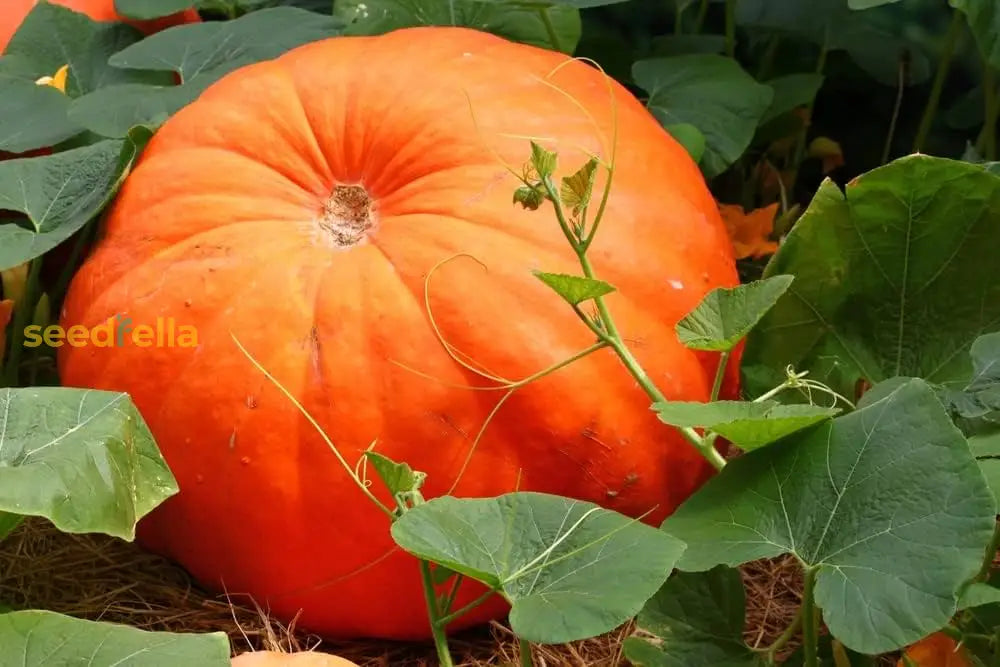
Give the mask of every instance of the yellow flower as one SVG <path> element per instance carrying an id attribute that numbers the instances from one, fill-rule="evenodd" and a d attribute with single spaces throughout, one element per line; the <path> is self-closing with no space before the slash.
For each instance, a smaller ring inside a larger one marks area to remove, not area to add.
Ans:
<path id="1" fill-rule="evenodd" d="M 775 203 L 766 207 L 747 212 L 739 205 L 719 204 L 720 213 L 731 239 L 737 260 L 749 257 L 758 258 L 772 254 L 778 249 L 778 244 L 769 238 L 773 231 L 773 227 L 779 204 Z"/>
<path id="2" fill-rule="evenodd" d="M 55 88 L 61 92 L 65 93 L 68 73 L 68 65 L 65 65 L 58 69 L 54 76 L 46 76 L 39 78 L 36 82 L 37 85 L 47 85 Z"/>

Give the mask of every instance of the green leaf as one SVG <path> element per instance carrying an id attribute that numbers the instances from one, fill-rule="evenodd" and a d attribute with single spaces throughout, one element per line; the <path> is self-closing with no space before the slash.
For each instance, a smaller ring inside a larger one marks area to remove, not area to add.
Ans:
<path id="1" fill-rule="evenodd" d="M 697 127 L 706 138 L 706 148 L 701 164 L 707 176 L 711 178 L 720 174 L 739 158 L 750 144 L 755 130 L 772 102 L 774 93 L 770 87 L 757 83 L 735 60 L 712 54 L 698 54 L 637 61 L 633 66 L 632 75 L 637 85 L 648 92 L 647 108 L 664 127 L 687 123 Z"/>
<path id="2" fill-rule="evenodd" d="M 977 460 L 984 477 L 995 499 L 1000 503 L 1000 458 L 981 458 Z"/>
<path id="3" fill-rule="evenodd" d="M 840 409 L 811 405 L 783 405 L 771 400 L 758 402 L 722 401 L 707 403 L 673 401 L 656 403 L 653 407 L 661 421 L 672 426 L 702 428 L 712 430 L 747 452 L 777 441 L 792 434 L 826 421 L 839 413 Z"/>
<path id="4" fill-rule="evenodd" d="M 595 182 L 598 163 L 595 158 L 591 158 L 579 169 L 572 175 L 561 179 L 560 199 L 564 207 L 568 208 L 572 211 L 574 216 L 579 216 L 584 208 L 590 204 L 593 188 Z"/>
<path id="5" fill-rule="evenodd" d="M 574 275 L 546 273 L 537 271 L 533 274 L 568 302 L 575 306 L 585 301 L 606 295 L 616 291 L 613 286 L 603 281 Z"/>
<path id="6" fill-rule="evenodd" d="M 536 210 L 547 200 L 546 192 L 540 188 L 526 185 L 518 188 L 514 193 L 513 202 L 516 204 L 521 204 L 525 209 Z"/>
<path id="7" fill-rule="evenodd" d="M 109 85 L 82 98 L 73 104 L 69 114 L 73 120 L 104 136 L 121 137 L 134 125 L 158 126 L 168 117 L 195 99 L 203 90 L 229 72 L 250 64 L 275 58 L 293 48 L 339 34 L 342 24 L 334 18 L 291 7 L 276 7 L 253 12 L 234 20 L 208 22 L 178 26 L 151 36 L 115 54 L 109 62 L 124 72 L 131 70 L 154 70 L 177 73 L 183 82 L 181 86 L 147 85 Z"/>
<path id="8" fill-rule="evenodd" d="M 171 15 L 193 7 L 195 0 L 114 0 L 115 10 L 119 15 L 139 20 L 149 20 Z"/>
<path id="9" fill-rule="evenodd" d="M 767 447 L 736 458 L 664 522 L 663 529 L 688 544 L 678 568 L 697 571 L 792 553 L 807 567 L 818 568 L 815 596 L 830 632 L 852 650 L 872 655 L 903 647 L 942 627 L 956 611 L 957 590 L 977 572 L 995 525 L 996 504 L 965 442 L 928 384 L 915 378 L 900 386 L 886 398 Z"/>
<path id="10" fill-rule="evenodd" d="M 978 458 L 987 457 L 1000 457 L 1000 427 L 989 431 L 968 436 L 968 440 L 971 452 Z"/>
<path id="11" fill-rule="evenodd" d="M 119 84 L 143 82 L 161 84 L 170 82 L 170 78 L 156 72 L 123 70 L 109 65 L 110 56 L 141 40 L 142 36 L 136 29 L 122 23 L 93 21 L 85 15 L 57 5 L 41 2 L 32 9 L 8 44 L 4 58 L 15 57 L 24 76 L 33 80 L 43 76 L 51 76 L 64 65 L 69 65 L 66 88 L 66 94 L 73 97 L 89 93 L 100 88 Z"/>
<path id="12" fill-rule="evenodd" d="M 1000 8 L 994 0 L 949 0 L 949 4 L 965 14 L 980 51 L 993 67 L 1000 67 Z"/>
<path id="13" fill-rule="evenodd" d="M 557 165 L 557 157 L 556 153 L 548 151 L 538 143 L 531 141 L 530 143 L 532 152 L 531 163 L 540 178 L 552 177 Z"/>
<path id="14" fill-rule="evenodd" d="M 178 487 L 139 412 L 126 394 L 56 387 L 0 390 L 0 511 L 26 516 L 44 517 L 65 533 L 101 533 L 129 540 L 134 538 L 136 522 L 167 498 L 177 493 Z"/>
<path id="15" fill-rule="evenodd" d="M 70 98 L 51 86 L 39 86 L 33 81 L 0 74 L 0 151 L 19 153 L 55 145 L 82 132 L 83 128 L 68 117 L 67 112 L 70 105 Z"/>
<path id="16" fill-rule="evenodd" d="M 521 492 L 480 499 L 436 498 L 407 512 L 391 526 L 392 535 L 399 546 L 420 558 L 437 563 L 498 590 L 512 605 L 509 620 L 516 635 L 530 642 L 559 643 L 597 636 L 616 628 L 635 615 L 664 582 L 683 549 L 683 544 L 661 531 L 593 504 L 546 494 Z"/>
<path id="17" fill-rule="evenodd" d="M 574 51 L 581 35 L 581 24 L 578 8 L 613 4 L 596 0 L 569 0 L 556 6 L 551 3 L 484 2 L 473 0 L 369 0 L 338 0 L 334 5 L 333 15 L 347 24 L 347 35 L 376 35 L 407 27 L 426 25 L 467 27 L 492 33 L 516 41 L 570 53 Z M 552 34 L 547 27 L 543 12 L 552 26 Z"/>
<path id="18" fill-rule="evenodd" d="M 636 620 L 640 634 L 627 638 L 623 646 L 625 656 L 631 663 L 640 667 L 751 667 L 761 663 L 742 639 L 745 620 L 745 593 L 739 570 L 723 567 L 718 567 L 703 573 L 675 572 L 643 609 Z"/>
<path id="19" fill-rule="evenodd" d="M 18 211 L 28 215 L 28 220 L 0 224 L 0 270 L 13 267 L 40 256 L 70 237 L 101 211 L 117 190 L 140 148 L 133 139 L 125 140 L 110 140 L 44 157 L 0 161 L 0 209 Z"/>
<path id="20" fill-rule="evenodd" d="M 676 141 L 682 145 L 696 163 L 700 163 L 707 149 L 707 142 L 706 138 L 696 126 L 684 123 L 678 123 L 664 127 L 668 132 Z"/>
<path id="21" fill-rule="evenodd" d="M 426 477 L 426 473 L 415 471 L 406 463 L 398 463 L 381 454 L 374 451 L 366 451 L 365 456 L 371 463 L 379 477 L 393 495 L 413 493 L 421 488 Z"/>
<path id="22" fill-rule="evenodd" d="M 761 120 L 761 126 L 779 117 L 796 109 L 812 104 L 824 81 L 824 75 L 813 73 L 802 73 L 779 77 L 766 82 L 774 91 L 772 103 Z"/>
<path id="23" fill-rule="evenodd" d="M 958 604 L 958 611 L 990 604 L 1000 603 L 1000 589 L 984 583 L 977 582 L 973 582 L 963 591 Z"/>
<path id="24" fill-rule="evenodd" d="M 960 420 L 960 427 L 968 433 L 975 429 L 983 427 L 990 429 L 1000 428 L 1000 333 L 993 333 L 976 338 L 971 347 L 972 373 L 968 379 L 961 382 L 953 383 L 941 388 L 939 393 L 942 400 L 956 418 Z"/>
<path id="25" fill-rule="evenodd" d="M 22 515 L 13 514 L 6 512 L 0 512 L 0 542 L 11 534 L 21 523 L 23 519 Z"/>
<path id="26" fill-rule="evenodd" d="M 653 38 L 650 49 L 650 56 L 676 56 L 692 54 L 722 54 L 725 50 L 725 36 L 710 34 L 683 34 L 681 35 L 664 35 Z"/>
<path id="27" fill-rule="evenodd" d="M 743 368 L 759 370 L 745 389 L 752 395 L 776 385 L 788 363 L 850 397 L 859 378 L 874 383 L 896 376 L 922 377 L 937 384 L 969 377 L 971 364 L 965 352 L 977 337 L 1000 326 L 1000 275 L 996 271 L 996 249 L 1000 244 L 1000 179 L 974 165 L 916 154 L 854 179 L 844 192 L 827 180 L 766 268 L 764 275 L 792 274 L 796 282 L 748 337 Z"/>
<path id="28" fill-rule="evenodd" d="M 898 2 L 900 0 L 848 0 L 848 5 L 851 10 L 864 10 Z"/>
<path id="29" fill-rule="evenodd" d="M 678 322 L 676 329 L 678 337 L 683 344 L 691 349 L 715 351 L 732 350 L 758 323 L 790 287 L 794 277 L 788 275 L 777 275 L 769 278 L 729 288 L 717 288 L 708 293 L 694 310 Z"/>
<path id="30" fill-rule="evenodd" d="M 14 665 L 10 660 L 16 657 L 16 664 L 22 667 L 44 667 L 79 664 L 122 667 L 175 667 L 179 665 L 197 665 L 201 667 L 228 667 L 230 663 L 230 648 L 227 636 L 220 632 L 209 634 L 185 634 L 145 631 L 121 625 L 78 619 L 51 612 L 31 610 L 0 614 L 0 646 L 4 647 L 4 665 Z"/>

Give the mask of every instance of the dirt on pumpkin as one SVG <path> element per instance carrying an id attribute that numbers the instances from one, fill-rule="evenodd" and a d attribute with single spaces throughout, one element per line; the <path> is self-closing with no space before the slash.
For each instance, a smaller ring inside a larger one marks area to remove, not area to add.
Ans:
<path id="1" fill-rule="evenodd" d="M 149 630 L 228 633 L 235 652 L 264 649 L 289 651 L 314 649 L 339 655 L 364 666 L 429 667 L 437 663 L 432 645 L 376 641 L 326 642 L 302 629 L 278 623 L 250 601 L 211 595 L 200 590 L 181 568 L 128 542 L 102 536 L 61 534 L 44 520 L 28 520 L 0 546 L 0 598 L 19 608 L 43 608 L 83 618 L 123 623 Z M 775 639 L 791 619 L 800 600 L 801 578 L 792 560 L 781 558 L 748 564 L 743 570 L 748 602 L 747 640 L 751 646 L 764 646 Z M 517 644 L 505 625 L 497 623 L 453 637 L 450 643 L 458 665 L 467 667 L 517 664 Z M 625 664 L 620 646 L 632 627 L 626 626 L 607 636 L 570 645 L 535 647 L 536 665 L 608 666 Z"/>

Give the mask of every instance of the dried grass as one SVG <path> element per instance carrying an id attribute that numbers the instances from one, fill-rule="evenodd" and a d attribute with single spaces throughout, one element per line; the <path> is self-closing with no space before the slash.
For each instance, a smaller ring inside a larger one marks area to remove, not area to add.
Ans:
<path id="1" fill-rule="evenodd" d="M 316 648 L 345 657 L 365 667 L 430 667 L 438 663 L 430 645 L 365 641 L 342 643 L 321 642 L 319 638 L 271 619 L 262 610 L 201 592 L 180 568 L 127 542 L 101 536 L 61 534 L 45 521 L 31 520 L 24 523 L 0 548 L 0 599 L 18 608 L 44 608 L 78 617 L 124 623 L 144 629 L 195 632 L 225 631 L 231 638 L 234 650 L 302 650 Z M 777 637 L 790 620 L 799 601 L 801 579 L 793 561 L 787 558 L 749 564 L 744 569 L 748 603 L 747 641 L 762 647 Z M 610 666 L 624 664 L 620 647 L 632 628 L 626 626 L 604 637 L 563 646 L 536 646 L 535 659 L 537 666 Z M 498 623 L 451 639 L 456 661 L 466 667 L 517 664 L 517 645 L 507 628 Z"/>

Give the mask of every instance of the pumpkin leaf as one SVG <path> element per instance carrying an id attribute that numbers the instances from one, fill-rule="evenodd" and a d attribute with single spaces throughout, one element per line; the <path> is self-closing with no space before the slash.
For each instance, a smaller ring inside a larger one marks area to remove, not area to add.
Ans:
<path id="1" fill-rule="evenodd" d="M 977 459 L 980 469 L 993 496 L 1000 502 L 1000 459 L 996 458 L 982 458 Z"/>
<path id="2" fill-rule="evenodd" d="M 141 82 L 152 83 L 170 83 L 170 77 L 158 72 L 120 69 L 109 64 L 109 57 L 143 38 L 139 31 L 123 23 L 93 21 L 84 14 L 47 2 L 40 2 L 33 7 L 20 26 L 5 50 L 3 60 L 9 57 L 16 59 L 20 73 L 33 79 L 52 75 L 64 66 L 69 66 L 65 93 L 73 98 L 112 85 Z M 146 70 L 155 70 L 161 68 L 151 67 Z"/>
<path id="3" fill-rule="evenodd" d="M 571 305 L 576 306 L 582 302 L 600 297 L 615 292 L 615 287 L 603 281 L 574 275 L 548 273 L 536 271 L 534 275 L 551 288 Z"/>
<path id="4" fill-rule="evenodd" d="M 640 612 L 637 619 L 637 626 L 641 634 L 627 638 L 623 645 L 625 656 L 631 663 L 640 667 L 752 667 L 762 664 L 742 639 L 745 620 L 745 592 L 739 570 L 725 567 L 718 567 L 700 573 L 675 572 Z"/>
<path id="5" fill-rule="evenodd" d="M 520 204 L 526 209 L 534 211 L 538 209 L 547 199 L 546 192 L 540 187 L 525 185 L 515 189 L 513 200 L 515 204 Z"/>
<path id="6" fill-rule="evenodd" d="M 973 582 L 966 587 L 962 593 L 958 603 L 958 611 L 1000 602 L 1000 589 L 985 583 L 979 582 Z"/>
<path id="7" fill-rule="evenodd" d="M 194 6 L 194 0 L 114 0 L 115 10 L 119 15 L 138 20 L 148 20 L 168 16 L 185 10 Z"/>
<path id="8" fill-rule="evenodd" d="M 774 91 L 772 102 L 760 121 L 760 125 L 764 125 L 793 110 L 812 104 L 825 79 L 823 75 L 815 73 L 798 73 L 775 78 L 766 82 Z"/>
<path id="9" fill-rule="evenodd" d="M 426 473 L 415 471 L 406 463 L 398 463 L 379 453 L 370 450 L 365 452 L 365 456 L 371 463 L 379 477 L 394 496 L 401 494 L 409 494 L 419 490 L 426 479 Z"/>
<path id="10" fill-rule="evenodd" d="M 789 288 L 794 279 L 791 275 L 779 275 L 730 288 L 717 288 L 708 293 L 694 310 L 679 321 L 675 327 L 680 341 L 686 346 L 692 349 L 714 351 L 732 350 L 757 324 Z"/>
<path id="11" fill-rule="evenodd" d="M 0 161 L 0 209 L 18 211 L 27 215 L 27 220 L 0 221 L 0 270 L 16 266 L 40 256 L 69 238 L 99 213 L 113 196 L 149 136 L 148 130 L 139 127 L 127 140 L 109 140 L 48 156 Z"/>
<path id="12" fill-rule="evenodd" d="M 678 540 L 645 524 L 589 503 L 541 493 L 515 492 L 492 498 L 473 499 L 437 497 L 408 511 L 392 525 L 392 535 L 397 544 L 410 553 L 477 580 L 496 590 L 512 604 L 509 621 L 516 636 L 535 643 L 560 643 L 596 636 L 616 628 L 635 615 L 662 585 L 684 547 Z"/>
<path id="13" fill-rule="evenodd" d="M 595 158 L 591 158 L 583 166 L 570 176 L 561 178 L 560 198 L 563 205 L 571 210 L 574 216 L 579 216 L 584 208 L 590 204 L 598 166 L 598 162 Z"/>
<path id="14" fill-rule="evenodd" d="M 719 175 L 741 156 L 750 144 L 756 129 L 773 101 L 774 92 L 770 87 L 756 82 L 735 60 L 714 54 L 695 54 L 637 61 L 633 66 L 632 73 L 635 83 L 648 93 L 647 108 L 664 127 L 685 124 L 696 126 L 706 138 L 706 147 L 701 164 L 709 179 Z"/>
<path id="15" fill-rule="evenodd" d="M 957 383 L 950 383 L 940 389 L 940 396 L 955 418 L 963 420 L 962 424 L 970 426 L 985 422 L 1000 429 L 1000 332 L 981 336 L 974 341 L 971 347 L 972 373 L 967 380 Z"/>
<path id="16" fill-rule="evenodd" d="M 899 649 L 942 627 L 954 615 L 959 588 L 977 572 L 995 525 L 996 504 L 963 438 L 926 382 L 912 378 L 878 401 L 733 460 L 663 523 L 663 529 L 688 545 L 678 565 L 681 570 L 704 571 L 721 564 L 733 566 L 756 559 L 793 553 L 805 567 L 817 569 L 815 598 L 830 632 L 848 648 L 871 655 Z M 950 489 L 949 494 L 912 493 L 916 482 L 924 489 Z"/>
<path id="17" fill-rule="evenodd" d="M 123 393 L 53 387 L 0 390 L 0 511 L 26 516 L 43 516 L 64 532 L 75 533 L 97 532 L 129 540 L 134 538 L 136 522 L 179 489 L 175 480 L 161 456 L 145 423 L 129 397 Z"/>
<path id="18" fill-rule="evenodd" d="M 339 34 L 343 24 L 333 18 L 291 7 L 276 7 L 252 12 L 234 20 L 187 24 L 157 33 L 113 55 L 108 62 L 121 71 L 152 70 L 177 73 L 183 82 L 180 86 L 147 84 L 143 85 L 108 85 L 77 100 L 70 109 L 70 116 L 74 121 L 101 135 L 114 138 L 122 137 L 135 125 L 158 126 L 174 113 L 195 99 L 203 90 L 229 72 L 247 65 L 274 58 L 298 46 Z"/>
<path id="19" fill-rule="evenodd" d="M 653 407 L 661 421 L 672 426 L 704 428 L 717 433 L 745 451 L 750 451 L 777 441 L 787 436 L 830 419 L 840 413 L 839 409 L 813 405 L 784 405 L 771 400 L 758 402 L 730 401 L 719 401 L 708 403 L 673 401 L 655 403 Z"/>
<path id="20" fill-rule="evenodd" d="M 693 125 L 686 123 L 678 123 L 664 127 L 667 131 L 676 141 L 682 145 L 696 163 L 700 163 L 707 148 L 707 141 L 704 135 L 698 128 Z"/>
<path id="21" fill-rule="evenodd" d="M 114 665 L 118 667 L 172 667 L 183 664 L 195 664 L 201 667 L 228 667 L 230 663 L 230 648 L 227 636 L 220 632 L 208 634 L 186 634 L 145 631 L 122 625 L 78 619 L 48 611 L 30 610 L 0 614 L 0 643 L 8 657 L 17 656 L 17 664 L 26 667 L 47 667 L 51 665 L 78 664 L 82 661 L 90 665 Z"/>
<path id="22" fill-rule="evenodd" d="M 859 379 L 874 384 L 895 376 L 920 377 L 939 384 L 969 378 L 971 363 L 965 352 L 977 337 L 1000 326 L 1000 274 L 996 273 L 994 248 L 1000 247 L 1000 178 L 970 164 L 915 154 L 858 177 L 843 192 L 828 179 L 768 265 L 763 275 L 793 274 L 797 280 L 749 336 L 743 362 L 750 394 L 764 391 L 782 380 L 788 363 L 846 395 L 852 395 Z"/>
<path id="23" fill-rule="evenodd" d="M 581 23 L 578 8 L 615 4 L 606 0 L 570 0 L 556 4 L 552 2 L 487 2 L 476 0 L 451 0 L 445 3 L 438 0 L 338 0 L 334 5 L 333 16 L 347 24 L 346 35 L 379 35 L 401 28 L 424 25 L 469 27 L 499 35 L 511 40 L 545 48 L 550 48 L 570 54 L 574 52 L 581 35 Z"/>
<path id="24" fill-rule="evenodd" d="M 23 517 L 19 515 L 6 512 L 0 512 L 0 543 L 7 537 L 20 525 L 23 520 Z M 4 610 L 0 609 L 0 613 Z"/>
<path id="25" fill-rule="evenodd" d="M 994 0 L 949 0 L 949 4 L 954 8 L 964 13 L 981 52 L 993 67 L 1000 67 L 1000 8 Z"/>
<path id="26" fill-rule="evenodd" d="M 0 151 L 21 153 L 55 145 L 80 133 L 84 128 L 70 119 L 67 115 L 71 100 L 52 86 L 39 86 L 31 80 L 0 74 Z"/>
<path id="27" fill-rule="evenodd" d="M 546 178 L 550 177 L 554 174 L 557 164 L 557 157 L 556 153 L 548 151 L 538 143 L 531 141 L 530 143 L 532 152 L 531 159 L 531 165 L 540 178 Z"/>

